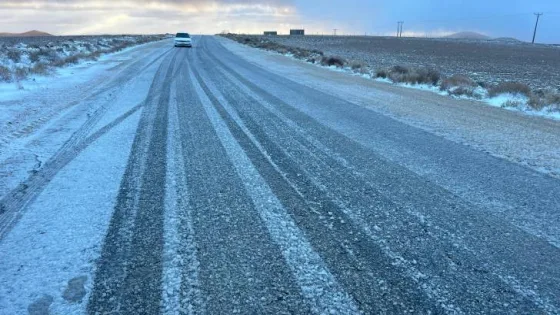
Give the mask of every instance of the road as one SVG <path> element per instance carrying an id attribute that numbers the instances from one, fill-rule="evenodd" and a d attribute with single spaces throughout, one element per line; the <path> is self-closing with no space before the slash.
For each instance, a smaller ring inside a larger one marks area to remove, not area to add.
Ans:
<path id="1" fill-rule="evenodd" d="M 158 45 L 159 57 L 144 69 L 153 69 L 142 103 L 125 108 L 102 128 L 95 129 L 90 118 L 80 129 L 83 135 L 70 141 L 27 181 L 2 199 L 3 211 L 0 268 L 19 278 L 12 266 L 24 259 L 25 253 L 7 252 L 8 244 L 21 244 L 27 235 L 19 230 L 59 176 L 69 187 L 52 192 L 51 199 L 75 198 L 87 204 L 86 199 L 103 198 L 82 193 L 71 173 L 59 175 L 65 168 L 88 167 L 74 160 L 124 122 L 137 116 L 132 132 L 118 131 L 124 139 L 107 141 L 98 157 L 124 156 L 123 173 L 108 180 L 109 207 L 86 209 L 106 213 L 106 229 L 94 229 L 101 237 L 92 252 L 99 255 L 78 269 L 90 274 L 81 300 L 73 305 L 72 312 L 95 314 L 360 314 L 506 314 L 560 314 L 560 180 L 454 142 L 276 74 L 226 50 L 214 37 L 196 37 L 193 49 L 173 49 Z M 13 285 L 3 293 L 11 296 L 0 300 L 0 313 L 15 309 L 24 287 Z M 452 169 L 454 180 L 462 179 L 452 191 L 433 178 L 440 168 Z M 50 294 L 51 311 L 72 302 Z M 401 162 L 379 153 L 390 143 L 391 150 L 404 156 Z M 79 176 L 93 181 L 100 172 L 94 167 Z M 412 169 L 404 161 L 418 157 L 424 169 Z M 71 242 L 83 239 L 46 226 Z M 56 260 L 63 254 L 43 253 L 43 257 Z M 67 283 L 57 283 L 51 291 L 62 291 Z M 491 196 L 492 202 L 473 202 Z"/>

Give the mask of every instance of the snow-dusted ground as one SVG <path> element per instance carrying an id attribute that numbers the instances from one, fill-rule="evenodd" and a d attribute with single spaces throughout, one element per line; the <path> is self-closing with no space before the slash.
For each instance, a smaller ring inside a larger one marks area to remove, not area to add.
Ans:
<path id="1" fill-rule="evenodd" d="M 560 89 L 560 62 L 557 48 L 552 45 L 533 45 L 523 42 L 510 42 L 499 40 L 468 40 L 417 38 L 401 38 L 370 36 L 366 37 L 354 36 L 273 36 L 265 38 L 280 44 L 310 49 L 319 49 L 327 55 L 340 56 L 348 60 L 360 60 L 376 68 L 388 68 L 398 65 L 411 68 L 426 67 L 434 68 L 446 76 L 457 74 L 467 75 L 476 81 L 481 81 L 489 84 L 506 81 L 517 81 L 525 83 L 534 88 L 545 88 L 551 86 Z"/>
<path id="2" fill-rule="evenodd" d="M 20 81 L 35 80 L 39 77 L 51 74 L 59 68 L 77 64 L 86 60 L 94 61 L 106 54 L 114 53 L 137 45 L 163 39 L 162 35 L 125 35 L 121 36 L 105 36 L 45 37 L 18 37 L 0 38 L 0 83 L 4 82 L 13 83 L 21 88 Z"/>
<path id="3" fill-rule="evenodd" d="M 14 190 L 20 198 L 3 197 L 3 211 L 24 210 L 8 235 L 0 231 L 0 284 L 0 314 L 18 314 L 33 311 L 57 314 L 158 312 L 167 313 L 352 313 L 510 313 L 521 309 L 526 313 L 558 313 L 558 253 L 560 235 L 554 194 L 559 191 L 558 180 L 466 147 L 471 146 L 495 155 L 510 153 L 509 159 L 524 164 L 534 157 L 537 166 L 558 166 L 559 122 L 515 113 L 468 100 L 460 100 L 328 70 L 219 39 L 234 55 L 208 36 L 192 49 L 171 49 L 166 42 L 145 45 L 79 70 L 84 80 L 67 79 L 67 86 L 43 86 L 0 102 L 14 113 L 5 129 L 13 136 L 1 144 L 11 164 L 2 164 L 2 170 L 29 169 L 28 179 Z"/>
<path id="4" fill-rule="evenodd" d="M 101 57 L 98 62 L 85 62 L 60 70 L 54 76 L 23 82 L 24 89 L 14 89 L 8 84 L 2 86 L 0 104 L 0 198 L 4 202 L 0 219 L 0 298 L 0 314 L 20 314 L 32 304 L 41 310 L 41 300 L 53 303 L 50 309 L 52 314 L 84 314 L 86 297 L 82 297 L 77 301 L 66 301 L 63 296 L 70 280 L 85 276 L 85 288 L 90 292 L 95 265 L 111 216 L 121 179 L 126 166 L 143 102 L 159 65 L 158 61 L 172 48 L 168 41 L 145 44 Z M 23 191 L 30 197 L 21 201 L 10 198 L 10 194 L 16 194 Z M 30 204 L 23 213 L 15 212 L 22 201 Z M 20 218 L 16 226 L 8 222 L 16 218 Z"/>
<path id="5" fill-rule="evenodd" d="M 359 69 L 354 69 L 350 66 L 346 65 L 344 67 L 334 66 L 325 66 L 320 63 L 314 61 L 310 63 L 326 68 L 332 71 L 343 72 L 360 76 L 367 79 L 372 79 L 381 82 L 416 89 L 433 92 L 442 95 L 446 95 L 454 98 L 480 101 L 491 106 L 500 107 L 509 110 L 525 113 L 529 115 L 549 118 L 554 119 L 560 119 L 560 103 L 547 103 L 541 108 L 537 109 L 529 105 L 531 99 L 523 94 L 513 93 L 504 93 L 494 96 L 490 96 L 489 90 L 480 86 L 475 88 L 472 96 L 463 95 L 457 96 L 450 93 L 458 87 L 452 87 L 448 90 L 444 90 L 440 89 L 439 85 L 421 84 L 396 83 L 387 78 L 381 78 L 376 76 L 376 70 L 366 65 L 361 65 Z M 291 53 L 278 53 L 281 55 L 303 62 L 310 62 L 305 58 L 298 58 Z M 549 82 L 551 86 L 554 86 L 553 82 Z M 560 93 L 556 90 L 556 94 Z"/>
<path id="6" fill-rule="evenodd" d="M 484 101 L 450 97 L 432 86 L 395 84 L 388 80 L 378 79 L 372 80 L 370 75 L 352 73 L 350 69 L 342 69 L 334 67 L 322 67 L 276 53 L 252 48 L 219 36 L 220 42 L 227 48 L 250 61 L 297 82 L 307 85 L 327 93 L 339 96 L 404 122 L 421 128 L 456 142 L 468 145 L 490 154 L 516 162 L 556 177 L 560 176 L 560 123 L 556 120 L 541 118 L 538 112 L 522 113 L 515 107 L 502 108 L 502 104 L 510 99 L 517 100 L 518 96 L 501 96 L 497 98 L 489 98 Z M 555 114 L 543 113 L 548 118 L 556 118 Z"/>

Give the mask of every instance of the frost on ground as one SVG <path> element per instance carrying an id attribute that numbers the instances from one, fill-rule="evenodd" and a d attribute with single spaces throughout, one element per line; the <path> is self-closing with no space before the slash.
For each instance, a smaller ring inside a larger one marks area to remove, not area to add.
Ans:
<path id="1" fill-rule="evenodd" d="M 328 94 L 346 99 L 353 103 L 363 106 L 402 122 L 441 136 L 454 142 L 464 144 L 497 157 L 504 158 L 556 177 L 560 177 L 560 143 L 558 135 L 559 120 L 537 118 L 532 115 L 522 115 L 500 108 L 503 101 L 494 106 L 462 96 L 458 97 L 440 96 L 445 93 L 436 86 L 426 85 L 408 85 L 406 89 L 401 88 L 405 83 L 394 84 L 388 79 L 374 79 L 370 76 L 359 74 L 348 75 L 348 70 L 335 67 L 317 67 L 310 63 L 304 63 L 294 58 L 287 58 L 275 52 L 261 50 L 257 51 L 249 47 L 227 39 L 220 39 L 221 44 L 234 53 L 242 56 L 249 61 L 277 74 Z M 407 157 L 406 153 L 394 151 L 394 157 L 387 157 L 400 161 Z M 388 144 L 384 153 L 392 150 L 393 146 Z"/>
<path id="2" fill-rule="evenodd" d="M 101 55 L 116 52 L 132 46 L 162 39 L 161 35 L 126 35 L 121 36 L 88 36 L 66 37 L 44 37 L 22 38 L 6 38 L 0 39 L 0 82 L 13 82 L 17 83 L 31 76 L 40 76 L 50 74 L 53 69 L 75 64 L 85 60 L 97 60 Z"/>
<path id="3" fill-rule="evenodd" d="M 457 98 L 479 100 L 491 105 L 535 115 L 556 119 L 560 119 L 560 86 L 556 85 L 557 76 L 547 77 L 527 83 L 527 72 L 504 74 L 505 63 L 493 68 L 495 73 L 489 72 L 482 75 L 476 72 L 482 65 L 479 59 L 472 65 L 469 61 L 470 56 L 460 55 L 450 58 L 442 58 L 438 55 L 429 62 L 419 62 L 415 64 L 403 66 L 401 62 L 406 63 L 408 58 L 389 58 L 396 64 L 388 66 L 384 53 L 371 48 L 350 45 L 356 38 L 336 38 L 312 36 L 287 37 L 277 36 L 253 36 L 227 34 L 223 36 L 249 46 L 279 53 L 289 57 L 326 67 L 338 71 L 344 71 L 382 82 L 399 84 L 399 85 L 427 90 Z M 539 54 L 540 58 L 550 55 L 550 47 L 527 47 L 519 44 L 514 53 L 517 58 L 526 54 L 527 58 L 534 55 L 533 49 L 543 50 L 549 54 Z M 411 39 L 415 44 L 420 43 L 424 46 L 433 45 L 435 50 L 442 41 L 432 40 Z M 486 43 L 482 48 L 491 53 L 498 51 L 503 43 Z M 476 42 L 464 43 L 459 41 L 450 46 L 456 45 L 456 49 L 465 50 L 468 45 L 480 45 Z M 454 64 L 467 64 L 456 68 L 445 63 L 451 58 Z M 329 55 L 321 50 L 326 47 L 331 52 L 337 55 Z M 363 37 L 362 42 L 380 39 Z M 444 66 L 436 66 L 440 59 L 444 60 Z M 443 52 L 449 56 L 450 52 Z"/>

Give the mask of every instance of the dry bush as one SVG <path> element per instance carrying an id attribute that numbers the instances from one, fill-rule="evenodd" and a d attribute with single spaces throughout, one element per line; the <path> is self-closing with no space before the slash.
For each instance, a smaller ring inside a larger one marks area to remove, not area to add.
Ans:
<path id="1" fill-rule="evenodd" d="M 407 68 L 403 66 L 397 65 L 392 67 L 389 72 L 391 73 L 402 74 L 406 74 L 410 72 L 411 71 Z"/>
<path id="2" fill-rule="evenodd" d="M 0 65 L 0 81 L 9 82 L 11 82 L 12 78 L 11 72 L 10 71 L 7 67 Z"/>
<path id="3" fill-rule="evenodd" d="M 376 76 L 377 78 L 381 78 L 386 79 L 388 76 L 388 71 L 385 69 L 379 69 L 377 70 L 376 71 Z"/>
<path id="4" fill-rule="evenodd" d="M 223 36 L 249 46 L 266 50 L 270 51 L 274 51 L 283 54 L 292 54 L 295 58 L 305 60 L 309 62 L 314 63 L 322 56 L 324 55 L 322 51 L 316 50 L 310 50 L 302 48 L 288 46 L 276 43 L 267 39 L 257 37 L 257 36 L 250 37 L 246 36 L 241 36 L 229 34 L 223 34 Z"/>
<path id="5" fill-rule="evenodd" d="M 377 70 L 377 77 L 383 77 L 383 74 L 387 78 L 396 83 L 423 84 L 437 85 L 439 81 L 441 76 L 439 72 L 433 69 L 425 68 L 410 69 L 402 66 L 395 66 L 383 72 Z"/>
<path id="6" fill-rule="evenodd" d="M 20 81 L 26 79 L 29 73 L 29 71 L 27 68 L 19 67 L 15 69 L 14 74 L 16 81 Z"/>
<path id="7" fill-rule="evenodd" d="M 84 43 L 83 45 L 86 50 L 91 52 L 92 50 L 93 52 L 93 46 L 89 43 Z"/>
<path id="8" fill-rule="evenodd" d="M 448 78 L 443 79 L 440 84 L 440 90 L 445 91 L 454 96 L 460 96 L 465 95 L 471 97 L 476 97 L 475 90 L 478 85 L 474 80 L 464 75 L 456 74 Z"/>
<path id="9" fill-rule="evenodd" d="M 44 63 L 41 62 L 37 63 L 29 70 L 31 74 L 41 75 L 45 75 L 49 73 L 49 69 L 47 65 Z"/>
<path id="10" fill-rule="evenodd" d="M 426 84 L 437 85 L 440 80 L 441 76 L 441 75 L 437 70 L 429 68 L 421 68 L 416 70 L 417 76 L 417 83 L 424 84 Z"/>
<path id="11" fill-rule="evenodd" d="M 490 97 L 494 97 L 503 94 L 512 94 L 523 95 L 527 97 L 531 97 L 531 90 L 529 86 L 523 83 L 517 82 L 503 82 L 499 84 L 494 86 L 493 86 L 488 89 L 489 95 Z"/>
<path id="12" fill-rule="evenodd" d="M 69 56 L 65 58 L 65 63 L 68 64 L 75 64 L 79 63 L 80 59 L 83 59 L 87 56 L 84 54 L 74 54 L 76 55 Z"/>
<path id="13" fill-rule="evenodd" d="M 19 50 L 15 49 L 10 49 L 12 50 L 8 50 L 7 55 L 7 57 L 11 60 L 16 63 L 19 63 L 21 60 L 21 53 Z"/>
<path id="14" fill-rule="evenodd" d="M 335 56 L 330 56 L 328 57 L 322 57 L 321 62 L 322 65 L 325 66 L 329 66 L 344 67 L 344 66 L 346 62 L 343 58 Z"/>
<path id="15" fill-rule="evenodd" d="M 549 88 L 551 89 L 542 89 L 533 91 L 528 103 L 529 106 L 536 110 L 541 110 L 545 107 L 549 106 L 556 107 L 556 108 L 560 107 L 560 91 L 556 90 Z"/>
<path id="16" fill-rule="evenodd" d="M 305 49 L 295 48 L 290 48 L 289 51 L 295 58 L 302 59 L 307 59 L 307 58 L 311 57 L 311 51 Z"/>
<path id="17" fill-rule="evenodd" d="M 522 102 L 514 100 L 507 100 L 506 102 L 501 105 L 501 107 L 506 108 L 518 108 L 523 106 L 524 104 Z"/>
<path id="18" fill-rule="evenodd" d="M 40 50 L 36 51 L 33 51 L 29 53 L 29 58 L 32 63 L 35 63 L 39 61 L 40 60 L 41 52 Z"/>
<path id="19" fill-rule="evenodd" d="M 447 91 L 455 87 L 460 87 L 465 88 L 470 87 L 475 88 L 477 87 L 477 83 L 467 76 L 458 74 L 456 74 L 448 78 L 444 78 L 441 83 L 439 88 L 443 91 Z"/>
<path id="20" fill-rule="evenodd" d="M 350 66 L 352 70 L 358 71 L 367 67 L 368 66 L 364 63 L 360 61 L 359 61 L 354 60 L 350 62 Z"/>
<path id="21" fill-rule="evenodd" d="M 86 55 L 81 54 L 77 54 L 75 55 L 70 56 L 60 59 L 56 60 L 51 63 L 54 67 L 63 67 L 72 64 L 77 64 L 81 58 L 82 58 Z"/>
<path id="22" fill-rule="evenodd" d="M 88 59 L 95 60 L 96 60 L 101 56 L 102 52 L 100 51 L 95 51 L 89 54 L 88 55 Z"/>
<path id="23" fill-rule="evenodd" d="M 310 51 L 311 53 L 312 54 L 322 56 L 325 54 L 321 51 L 316 49 L 314 49 Z"/>

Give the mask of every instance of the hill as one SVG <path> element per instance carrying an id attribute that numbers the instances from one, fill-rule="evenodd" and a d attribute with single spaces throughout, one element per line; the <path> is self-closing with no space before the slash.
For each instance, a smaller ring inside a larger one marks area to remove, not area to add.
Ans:
<path id="1" fill-rule="evenodd" d="M 444 37 L 444 38 L 457 39 L 462 39 L 481 40 L 487 40 L 491 38 L 487 36 L 479 33 L 473 32 L 459 32 Z"/>
<path id="2" fill-rule="evenodd" d="M 22 33 L 0 33 L 0 37 L 24 37 L 43 36 L 55 36 L 53 35 L 48 33 L 35 30 L 31 30 L 33 31 L 30 31 Z"/>

